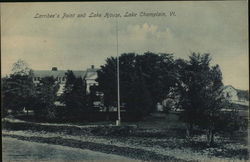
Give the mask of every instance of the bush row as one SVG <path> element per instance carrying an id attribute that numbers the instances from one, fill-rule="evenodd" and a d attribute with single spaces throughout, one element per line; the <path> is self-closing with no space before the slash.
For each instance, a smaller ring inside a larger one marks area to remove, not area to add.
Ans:
<path id="1" fill-rule="evenodd" d="M 91 111 L 87 112 L 79 112 L 76 114 L 68 114 L 63 110 L 59 110 L 56 112 L 56 116 L 53 118 L 48 118 L 44 116 L 34 115 L 30 115 L 28 116 L 24 114 L 20 115 L 15 115 L 16 118 L 23 120 L 37 122 L 63 122 L 61 123 L 70 122 L 91 122 L 106 121 L 110 121 L 114 122 L 116 121 L 118 117 L 117 112 L 95 112 Z M 134 122 L 139 121 L 142 119 L 142 115 L 130 112 L 121 112 L 121 120 L 127 122 Z"/>
<path id="2" fill-rule="evenodd" d="M 3 121 L 2 123 L 3 129 L 10 130 L 21 130 L 40 131 L 62 133 L 70 135 L 84 135 L 111 136 L 126 136 L 131 134 L 136 130 L 136 126 L 134 125 L 119 126 L 111 125 L 102 125 L 86 126 L 82 127 L 78 126 L 74 126 L 54 125 L 47 125 L 36 123 L 31 123 L 27 122 L 21 123 L 23 122 L 17 122 Z"/>

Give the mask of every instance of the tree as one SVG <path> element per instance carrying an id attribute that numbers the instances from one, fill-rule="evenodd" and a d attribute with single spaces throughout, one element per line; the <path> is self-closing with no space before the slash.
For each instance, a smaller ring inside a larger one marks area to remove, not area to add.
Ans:
<path id="1" fill-rule="evenodd" d="M 152 98 L 149 91 L 146 86 L 144 79 L 139 75 L 135 75 L 134 78 L 133 82 L 131 82 L 131 87 L 128 88 L 126 92 L 128 94 L 124 100 L 125 103 L 127 103 L 127 110 L 128 112 L 132 112 L 136 114 L 136 117 L 140 118 L 148 114 L 151 110 L 153 106 Z"/>
<path id="2" fill-rule="evenodd" d="M 137 55 L 137 68 L 141 70 L 140 71 L 142 74 L 145 81 L 146 86 L 151 96 L 152 100 L 152 105 L 156 105 L 158 101 L 159 102 L 163 101 L 167 97 L 169 92 L 171 88 L 175 86 L 176 80 L 176 71 L 175 69 L 173 55 L 171 54 L 163 54 L 165 53 L 156 54 L 151 52 L 147 52 L 143 54 L 145 55 Z M 150 111 L 153 111 L 155 107 L 151 107 L 154 108 Z"/>
<path id="3" fill-rule="evenodd" d="M 90 86 L 90 92 L 87 96 L 87 107 L 90 108 L 92 108 L 90 109 L 95 111 L 96 110 L 100 110 L 98 109 L 97 109 L 94 110 L 93 108 L 94 105 L 92 104 L 96 101 L 99 101 L 100 99 L 99 95 L 98 97 L 97 95 L 99 88 L 98 90 L 98 86 L 94 85 L 92 86 Z"/>
<path id="4" fill-rule="evenodd" d="M 23 60 L 18 60 L 17 62 L 13 64 L 12 74 L 11 75 L 7 77 L 2 79 L 2 87 L 3 105 L 4 109 L 10 109 L 15 112 L 20 111 L 25 107 L 28 113 L 28 109 L 31 109 L 34 103 L 32 99 L 34 97 L 35 93 L 35 86 L 32 80 L 32 71 Z"/>
<path id="5" fill-rule="evenodd" d="M 12 65 L 12 74 L 14 75 L 27 76 L 31 74 L 32 72 L 32 70 L 30 69 L 28 64 L 23 60 L 20 59 Z"/>
<path id="6" fill-rule="evenodd" d="M 36 101 L 35 106 L 35 113 L 36 115 L 41 117 L 41 116 L 51 119 L 55 118 L 55 106 L 54 104 L 57 99 L 57 92 L 59 88 L 59 85 L 55 83 L 55 79 L 52 77 L 45 77 L 41 79 L 39 83 L 36 87 L 36 97 L 34 100 Z"/>
<path id="7" fill-rule="evenodd" d="M 117 81 L 116 60 L 117 62 L 116 58 L 112 57 L 106 59 L 106 64 L 102 66 L 101 65 L 101 69 L 97 71 L 98 77 L 96 80 L 98 83 L 99 88 L 104 94 L 104 105 L 108 108 L 111 104 L 112 106 L 113 102 L 117 100 Z"/>
<path id="8" fill-rule="evenodd" d="M 81 78 L 76 78 L 72 71 L 68 71 L 66 74 L 66 83 L 64 89 L 64 91 L 62 95 L 61 100 L 66 106 L 68 110 L 68 112 L 71 116 L 75 115 L 79 115 L 79 112 L 83 112 L 85 111 L 87 106 L 86 89 L 86 82 Z"/>
<path id="9" fill-rule="evenodd" d="M 1 79 L 1 86 L 2 92 L 1 90 L 2 100 L 1 104 L 2 108 L 2 117 L 5 117 L 7 115 L 8 111 L 8 109 L 12 110 L 13 111 L 17 111 L 20 107 L 16 105 L 15 105 L 13 101 L 17 100 L 13 97 L 17 97 L 12 94 L 14 93 L 13 90 L 15 89 L 11 90 L 10 82 L 11 82 L 9 78 L 7 77 L 5 77 Z"/>
<path id="10" fill-rule="evenodd" d="M 180 93 L 180 104 L 183 109 L 182 118 L 187 124 L 187 136 L 190 137 L 192 133 L 193 126 L 197 126 L 203 128 L 207 131 L 207 140 L 210 145 L 214 143 L 214 135 L 217 130 L 218 132 L 219 122 L 225 115 L 221 112 L 222 108 L 228 107 L 227 101 L 224 98 L 222 94 L 222 85 L 223 87 L 222 78 L 222 74 L 218 65 L 210 66 L 211 59 L 209 54 L 198 54 L 194 53 L 189 57 L 190 61 L 178 60 L 176 61 L 179 73 L 178 89 Z"/>
<path id="11" fill-rule="evenodd" d="M 237 95 L 239 98 L 239 100 L 244 100 L 242 101 L 246 100 L 244 101 L 249 101 L 249 91 L 247 90 L 237 90 Z"/>
<path id="12" fill-rule="evenodd" d="M 123 54 L 119 57 L 120 77 L 119 75 L 120 85 L 120 90 L 121 102 L 125 102 L 127 105 L 127 111 L 135 111 L 144 115 L 145 115 L 154 110 L 156 103 L 162 101 L 166 97 L 170 87 L 174 85 L 175 81 L 174 76 L 174 61 L 172 55 L 168 54 L 156 54 L 148 52 L 143 55 L 139 55 L 134 53 L 127 53 Z M 117 69 L 116 64 L 117 58 L 111 57 L 106 60 L 106 64 L 102 66 L 98 72 L 98 76 L 97 81 L 99 85 L 100 90 L 104 92 L 104 100 L 107 107 L 117 100 Z"/>

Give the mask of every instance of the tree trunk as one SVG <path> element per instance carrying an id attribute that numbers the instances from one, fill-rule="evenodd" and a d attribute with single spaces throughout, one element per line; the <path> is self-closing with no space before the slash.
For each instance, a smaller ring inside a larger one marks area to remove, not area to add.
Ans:
<path id="1" fill-rule="evenodd" d="M 214 143 L 214 132 L 212 130 L 211 137 L 210 145 L 213 145 Z"/>
<path id="2" fill-rule="evenodd" d="M 187 127 L 186 129 L 186 136 L 189 140 L 190 136 L 190 131 Z"/>
<path id="3" fill-rule="evenodd" d="M 187 124 L 186 127 L 186 135 L 187 139 L 190 139 L 192 136 L 193 124 Z"/>
<path id="4" fill-rule="evenodd" d="M 26 116 L 28 116 L 28 109 L 26 109 Z"/>
<path id="5" fill-rule="evenodd" d="M 214 144 L 214 131 L 211 129 L 210 128 L 207 132 L 207 143 L 210 147 L 211 146 Z"/>
<path id="6" fill-rule="evenodd" d="M 106 108 L 106 121 L 109 121 L 109 106 L 106 106 L 107 110 Z"/>

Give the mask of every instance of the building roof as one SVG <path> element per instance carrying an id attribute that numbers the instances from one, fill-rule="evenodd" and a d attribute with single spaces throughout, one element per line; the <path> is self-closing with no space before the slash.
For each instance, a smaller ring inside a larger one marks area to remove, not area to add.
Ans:
<path id="1" fill-rule="evenodd" d="M 227 85 L 223 87 L 223 91 L 224 90 L 231 87 L 233 89 L 237 92 L 237 96 L 242 99 L 249 100 L 249 91 L 247 90 L 242 90 L 234 88 L 232 85 Z"/>
<path id="2" fill-rule="evenodd" d="M 58 70 L 54 71 L 50 70 L 34 70 L 34 77 L 39 77 L 43 78 L 41 77 L 53 76 L 54 78 L 59 77 L 65 77 L 65 72 L 66 74 L 67 70 Z M 84 78 L 86 74 L 86 71 L 74 70 L 72 71 L 76 77 L 79 77 Z"/>
<path id="3" fill-rule="evenodd" d="M 232 88 L 237 91 L 237 89 L 236 89 L 231 85 L 227 85 L 223 87 L 223 90 L 228 88 Z"/>
<path id="4" fill-rule="evenodd" d="M 49 76 L 53 76 L 54 78 L 59 77 L 65 77 L 65 73 L 69 70 L 57 70 L 57 68 L 55 67 L 56 70 L 34 70 L 34 77 L 39 77 L 41 78 Z M 79 77 L 84 78 L 86 79 L 91 78 L 96 75 L 97 75 L 97 71 L 98 69 L 93 67 L 92 68 L 88 68 L 86 71 L 80 70 L 72 70 L 72 72 L 73 72 L 75 76 L 79 78 Z"/>
<path id="5" fill-rule="evenodd" d="M 97 75 L 97 70 L 99 69 L 93 68 L 88 68 L 86 72 L 86 78 L 90 78 L 96 75 Z"/>

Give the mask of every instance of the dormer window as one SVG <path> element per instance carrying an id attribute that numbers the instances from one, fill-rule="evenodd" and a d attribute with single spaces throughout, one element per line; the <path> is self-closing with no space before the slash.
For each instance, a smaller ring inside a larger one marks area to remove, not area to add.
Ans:
<path id="1" fill-rule="evenodd" d="M 57 71 L 58 70 L 57 67 L 52 67 L 52 71 Z"/>

